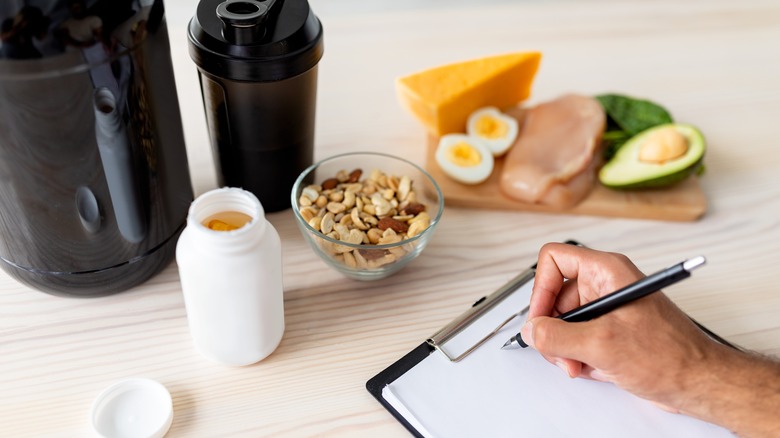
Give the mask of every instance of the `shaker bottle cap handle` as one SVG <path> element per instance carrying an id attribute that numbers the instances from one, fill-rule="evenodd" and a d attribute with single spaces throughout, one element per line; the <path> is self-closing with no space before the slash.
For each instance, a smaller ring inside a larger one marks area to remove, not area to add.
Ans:
<path id="1" fill-rule="evenodd" d="M 218 5 L 216 9 L 216 15 L 222 22 L 222 33 L 224 38 L 230 42 L 239 45 L 251 44 L 262 38 L 265 31 L 263 25 L 269 17 L 276 3 L 281 3 L 281 0 L 267 0 L 263 1 L 251 0 L 226 0 Z"/>
<path id="2" fill-rule="evenodd" d="M 188 34 L 190 54 L 198 69 L 210 76 L 228 80 L 251 82 L 272 82 L 296 76 L 310 70 L 319 62 L 323 53 L 323 30 L 320 22 L 311 9 L 307 0 L 199 0 L 197 10 L 188 27 Z"/>

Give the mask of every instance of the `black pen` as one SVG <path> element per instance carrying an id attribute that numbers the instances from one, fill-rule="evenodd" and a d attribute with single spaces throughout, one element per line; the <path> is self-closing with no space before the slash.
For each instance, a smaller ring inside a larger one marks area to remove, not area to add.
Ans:
<path id="1" fill-rule="evenodd" d="M 703 256 L 698 256 L 643 278 L 625 287 L 558 316 L 558 318 L 568 322 L 581 322 L 591 320 L 603 315 L 633 301 L 658 291 L 663 288 L 689 277 L 692 270 L 704 264 L 706 260 Z M 522 339 L 519 332 L 503 345 L 501 349 L 511 349 L 524 348 L 528 346 Z"/>

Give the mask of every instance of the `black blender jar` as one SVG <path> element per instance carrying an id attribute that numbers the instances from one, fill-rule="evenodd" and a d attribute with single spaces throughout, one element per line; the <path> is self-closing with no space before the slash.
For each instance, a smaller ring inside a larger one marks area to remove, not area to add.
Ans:
<path id="1" fill-rule="evenodd" d="M 193 197 L 175 85 L 162 0 L 30 0 L 0 3 L 1 44 L 0 49 L 0 267 L 22 283 L 53 294 L 73 296 L 99 296 L 118 292 L 139 284 L 164 268 L 173 259 L 176 242 L 186 220 L 187 210 Z"/>

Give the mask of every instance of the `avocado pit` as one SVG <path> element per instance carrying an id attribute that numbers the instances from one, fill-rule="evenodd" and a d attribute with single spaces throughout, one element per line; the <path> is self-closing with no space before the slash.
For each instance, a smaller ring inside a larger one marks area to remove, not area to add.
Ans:
<path id="1" fill-rule="evenodd" d="M 685 155 L 688 149 L 688 140 L 673 127 L 669 126 L 650 133 L 644 143 L 640 146 L 638 159 L 643 162 L 648 163 L 661 164 L 681 157 Z"/>

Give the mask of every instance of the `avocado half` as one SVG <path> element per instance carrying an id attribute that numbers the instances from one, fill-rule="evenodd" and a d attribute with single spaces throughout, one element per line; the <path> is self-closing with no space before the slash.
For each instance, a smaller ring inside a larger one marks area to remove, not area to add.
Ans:
<path id="1" fill-rule="evenodd" d="M 599 180 L 605 186 L 616 189 L 633 189 L 666 187 L 686 179 L 689 175 L 700 170 L 706 146 L 703 135 L 697 128 L 686 124 L 673 123 L 660 125 L 641 132 L 630 139 L 619 149 L 612 159 L 603 166 L 599 173 Z M 681 156 L 662 163 L 648 163 L 639 160 L 639 153 L 642 146 L 656 131 L 672 127 L 687 140 L 687 151 Z"/>

